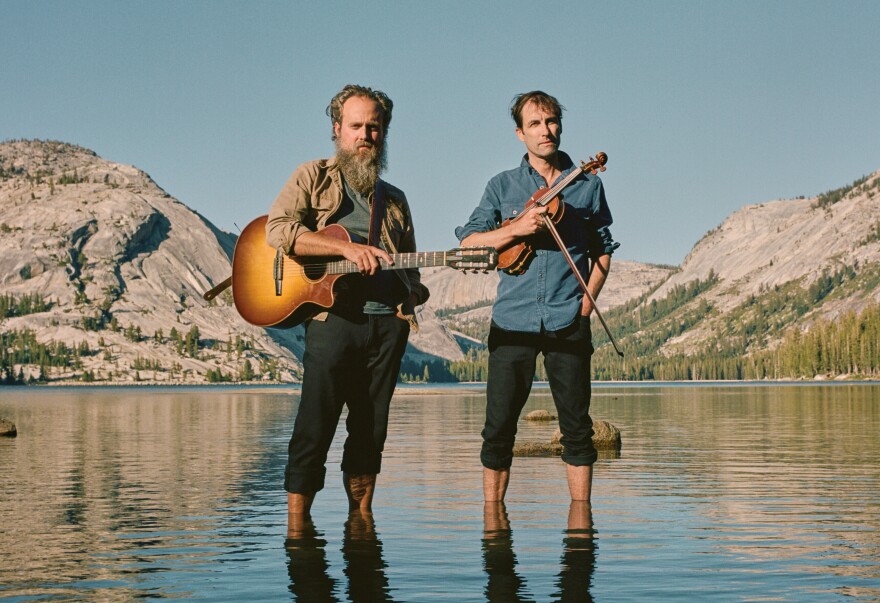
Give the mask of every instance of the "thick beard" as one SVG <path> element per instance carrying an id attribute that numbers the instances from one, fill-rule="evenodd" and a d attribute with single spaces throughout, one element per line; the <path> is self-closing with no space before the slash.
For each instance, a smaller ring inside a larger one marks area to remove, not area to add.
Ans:
<path id="1" fill-rule="evenodd" d="M 374 145 L 368 155 L 364 155 L 356 150 L 352 151 L 342 148 L 337 138 L 336 145 L 336 155 L 337 163 L 348 185 L 362 195 L 367 195 L 373 191 L 380 174 L 384 171 L 387 165 L 387 146 L 383 143 L 380 148 Z"/>

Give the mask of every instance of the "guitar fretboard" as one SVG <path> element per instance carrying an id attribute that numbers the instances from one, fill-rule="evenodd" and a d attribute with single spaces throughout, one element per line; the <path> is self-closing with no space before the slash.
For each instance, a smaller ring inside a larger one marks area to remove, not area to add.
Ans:
<path id="1" fill-rule="evenodd" d="M 467 265 L 467 256 L 462 256 L 461 251 L 437 251 L 435 252 L 421 252 L 390 254 L 393 264 L 389 265 L 385 260 L 379 260 L 380 265 L 383 270 L 396 270 L 427 267 L 446 266 L 456 263 Z M 346 259 L 323 261 L 293 262 L 300 267 L 307 273 L 324 274 L 347 274 L 360 272 L 356 263 Z M 480 258 L 474 257 L 474 265 L 480 262 Z"/>

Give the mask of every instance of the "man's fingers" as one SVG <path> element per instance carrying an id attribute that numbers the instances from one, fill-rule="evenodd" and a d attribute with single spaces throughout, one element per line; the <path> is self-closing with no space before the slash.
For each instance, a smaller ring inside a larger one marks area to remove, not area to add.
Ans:
<path id="1" fill-rule="evenodd" d="M 388 253 L 381 249 L 373 247 L 367 247 L 362 256 L 362 263 L 359 262 L 359 267 L 361 267 L 361 272 L 366 275 L 373 275 L 381 269 L 382 265 L 380 260 L 385 261 L 388 266 L 394 263 Z"/>
<path id="2" fill-rule="evenodd" d="M 380 267 L 379 263 L 376 256 L 372 253 L 367 255 L 367 274 L 371 275 L 376 273 Z"/>
<path id="3" fill-rule="evenodd" d="M 381 259 L 385 261 L 389 265 L 393 265 L 393 260 L 391 256 L 385 251 L 381 249 L 377 249 L 377 256 Z"/>
<path id="4" fill-rule="evenodd" d="M 382 260 L 388 265 L 393 265 L 392 257 L 382 249 L 365 245 L 357 244 L 352 244 L 349 249 L 345 254 L 348 259 L 355 263 L 360 273 L 364 275 L 370 275 L 374 274 L 382 268 Z"/>

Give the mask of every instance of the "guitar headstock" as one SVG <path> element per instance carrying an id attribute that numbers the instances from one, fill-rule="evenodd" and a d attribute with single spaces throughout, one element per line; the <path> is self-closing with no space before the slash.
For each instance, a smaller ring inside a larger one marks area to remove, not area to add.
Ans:
<path id="1" fill-rule="evenodd" d="M 445 265 L 462 271 L 485 272 L 496 269 L 498 262 L 498 252 L 492 247 L 466 247 L 454 249 L 446 253 Z"/>
<path id="2" fill-rule="evenodd" d="M 590 157 L 590 161 L 588 163 L 581 161 L 581 170 L 585 172 L 588 171 L 595 175 L 598 171 L 606 171 L 605 165 L 608 159 L 607 154 L 603 152 L 597 152 L 596 158 Z"/>

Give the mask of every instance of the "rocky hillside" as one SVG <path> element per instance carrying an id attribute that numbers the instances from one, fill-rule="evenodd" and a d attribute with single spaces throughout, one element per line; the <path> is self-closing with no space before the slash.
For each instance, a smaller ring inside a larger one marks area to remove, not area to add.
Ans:
<path id="1" fill-rule="evenodd" d="M 799 319 L 790 321 L 792 326 L 805 330 L 815 320 L 833 319 L 848 311 L 858 312 L 880 301 L 880 288 L 872 285 L 874 272 L 880 269 L 880 170 L 847 186 L 811 199 L 779 200 L 745 207 L 731 215 L 717 228 L 709 232 L 695 246 L 678 270 L 651 295 L 648 301 L 662 299 L 675 289 L 713 277 L 718 283 L 690 303 L 704 302 L 715 311 L 704 321 L 681 336 L 669 340 L 666 350 L 690 353 L 717 336 L 718 332 L 757 300 L 786 287 L 807 290 L 825 275 L 846 274 L 849 286 L 840 286 L 836 295 L 820 299 Z M 779 337 L 763 343 L 772 346 Z"/>
<path id="2" fill-rule="evenodd" d="M 880 171 L 812 199 L 782 200 L 744 207 L 699 240 L 678 271 L 648 295 L 611 309 L 607 318 L 627 357 L 619 360 L 599 334 L 593 365 L 596 378 L 638 380 L 880 378 Z"/>
<path id="3" fill-rule="evenodd" d="M 272 372 L 280 379 L 293 379 L 300 373 L 294 332 L 271 333 L 251 326 L 239 318 L 227 294 L 208 304 L 200 295 L 230 274 L 230 259 L 235 239 L 165 193 L 147 174 L 133 167 L 106 161 L 87 149 L 57 142 L 21 141 L 0 144 L 0 280 L 7 301 L 37 295 L 47 307 L 38 312 L 7 311 L 0 328 L 5 334 L 35 331 L 38 343 L 62 342 L 78 351 L 69 366 L 57 366 L 48 379 L 94 378 L 99 381 L 204 381 L 210 371 L 227 376 L 250 370 L 263 375 Z M 37 370 L 34 364 L 22 363 L 30 374 Z"/>

